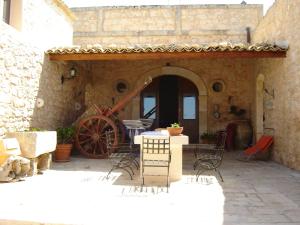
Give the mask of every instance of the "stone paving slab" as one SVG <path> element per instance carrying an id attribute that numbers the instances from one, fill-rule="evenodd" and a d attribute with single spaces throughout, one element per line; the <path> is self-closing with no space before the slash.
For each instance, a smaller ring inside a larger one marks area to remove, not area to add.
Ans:
<path id="1" fill-rule="evenodd" d="M 53 163 L 52 168 L 43 174 L 27 178 L 23 182 L 9 183 L 0 183 L 0 224 L 81 224 L 155 224 L 181 224 L 230 225 L 234 224 L 245 225 L 290 225 L 300 224 L 300 172 L 289 169 L 273 162 L 267 162 L 253 161 L 248 163 L 234 160 L 233 153 L 227 153 L 221 169 L 225 182 L 223 183 L 211 172 L 205 173 L 197 182 L 192 167 L 193 161 L 192 154 L 185 152 L 183 160 L 183 177 L 181 181 L 171 183 L 169 194 L 166 187 L 162 185 L 141 187 L 141 181 L 137 169 L 133 180 L 129 179 L 128 175 L 119 171 L 114 171 L 107 180 L 106 175 L 110 168 L 109 161 L 78 158 L 72 158 L 71 162 L 65 163 Z"/>

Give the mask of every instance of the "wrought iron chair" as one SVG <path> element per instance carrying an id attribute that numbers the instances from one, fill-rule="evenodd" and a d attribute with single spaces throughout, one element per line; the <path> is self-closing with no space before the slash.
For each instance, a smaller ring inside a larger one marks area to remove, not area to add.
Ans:
<path id="1" fill-rule="evenodd" d="M 105 132 L 106 138 L 106 146 L 109 159 L 112 165 L 112 167 L 108 173 L 106 177 L 108 178 L 112 171 L 119 169 L 121 169 L 127 172 L 132 180 L 133 178 L 134 172 L 132 168 L 134 165 L 137 169 L 139 168 L 139 164 L 137 160 L 136 159 L 136 147 L 130 144 L 131 143 L 126 143 L 115 145 L 113 145 L 115 138 L 114 131 L 110 130 Z"/>
<path id="2" fill-rule="evenodd" d="M 166 176 L 167 178 L 167 191 L 169 187 L 169 180 L 170 166 L 171 158 L 170 141 L 170 137 L 163 137 L 159 138 L 154 136 L 142 136 L 141 153 L 142 178 L 142 185 L 146 184 L 145 183 L 145 176 Z M 153 174 L 147 173 L 145 172 L 145 168 L 155 168 L 153 167 L 160 168 L 166 168 L 166 173 L 164 174 Z"/>
<path id="3" fill-rule="evenodd" d="M 194 170 L 198 169 L 196 175 L 196 180 L 198 181 L 200 175 L 205 171 L 209 170 L 213 170 L 217 172 L 223 182 L 224 182 L 223 178 L 220 172 L 219 167 L 221 166 L 223 158 L 226 139 L 226 135 L 227 135 L 226 131 L 218 131 L 215 145 L 199 145 L 198 148 L 194 148 L 195 161 L 194 166 Z"/>

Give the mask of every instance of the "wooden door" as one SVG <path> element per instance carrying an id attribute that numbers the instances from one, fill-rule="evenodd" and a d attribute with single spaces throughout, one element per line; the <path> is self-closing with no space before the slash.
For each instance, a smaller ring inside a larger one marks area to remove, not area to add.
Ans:
<path id="1" fill-rule="evenodd" d="M 198 104 L 199 106 L 198 99 L 198 91 L 195 85 L 190 81 L 186 79 L 182 78 L 178 78 L 179 80 L 179 115 L 179 120 L 180 124 L 184 127 L 184 129 L 183 133 L 188 136 L 189 136 L 189 142 L 192 143 L 198 143 L 199 139 L 199 115 Z"/>
<path id="2" fill-rule="evenodd" d="M 197 143 L 199 140 L 199 128 L 198 91 L 195 85 L 190 81 L 184 78 L 181 78 L 177 76 L 168 75 L 153 79 L 155 80 L 141 92 L 141 105 L 140 116 L 144 117 L 150 110 L 156 106 L 155 113 L 153 113 L 150 118 L 154 119 L 153 129 L 160 127 L 163 128 L 175 122 L 179 122 L 184 128 L 183 134 L 188 135 L 190 143 Z M 173 108 L 176 107 L 176 110 Z"/>
<path id="3" fill-rule="evenodd" d="M 146 87 L 141 93 L 140 112 L 140 117 L 143 118 L 148 114 L 150 115 L 149 119 L 154 119 L 154 121 L 152 126 L 153 130 L 159 126 L 159 90 L 158 92 L 159 86 L 159 79 L 154 79 L 151 83 L 151 84 Z"/>

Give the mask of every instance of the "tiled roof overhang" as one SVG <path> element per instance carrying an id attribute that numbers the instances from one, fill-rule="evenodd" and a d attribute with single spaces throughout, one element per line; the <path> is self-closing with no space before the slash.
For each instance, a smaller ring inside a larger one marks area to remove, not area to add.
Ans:
<path id="1" fill-rule="evenodd" d="M 287 47 L 283 47 L 273 44 L 265 44 L 267 43 L 249 45 L 247 44 L 238 44 L 222 43 L 224 44 L 202 45 L 158 45 L 156 46 L 152 45 L 140 46 L 118 47 L 113 45 L 111 46 L 104 47 L 100 45 L 96 45 L 85 47 L 80 47 L 76 46 L 72 47 L 54 48 L 45 52 L 50 56 L 50 60 L 120 60 L 124 59 L 127 60 L 147 59 L 178 58 L 218 58 L 224 57 L 237 58 L 241 57 L 256 58 L 283 57 L 286 57 Z"/>

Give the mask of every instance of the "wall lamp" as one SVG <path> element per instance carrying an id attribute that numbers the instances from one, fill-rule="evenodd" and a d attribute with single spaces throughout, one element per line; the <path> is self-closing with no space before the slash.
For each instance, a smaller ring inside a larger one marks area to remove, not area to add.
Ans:
<path id="1" fill-rule="evenodd" d="M 77 75 L 77 70 L 73 67 L 71 67 L 69 71 L 69 72 L 68 76 L 66 76 L 62 75 L 61 78 L 61 83 L 62 85 L 65 81 L 66 80 L 74 79 Z"/>

